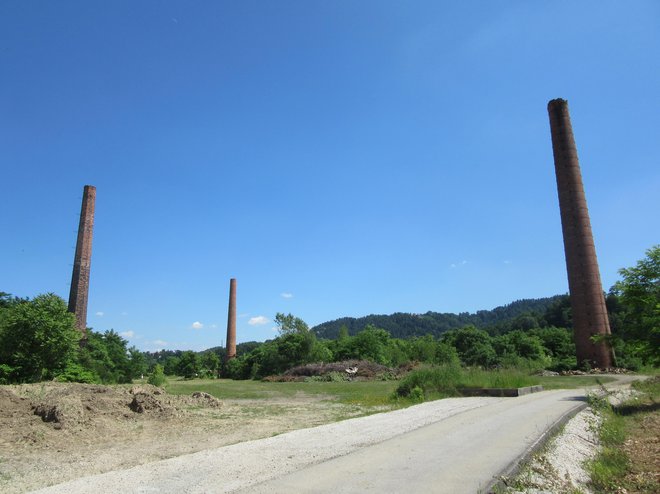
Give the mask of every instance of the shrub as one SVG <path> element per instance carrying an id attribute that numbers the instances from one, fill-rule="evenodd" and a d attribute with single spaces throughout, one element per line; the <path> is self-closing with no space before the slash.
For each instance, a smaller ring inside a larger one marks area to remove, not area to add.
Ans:
<path id="1" fill-rule="evenodd" d="M 397 395 L 403 397 L 411 397 L 415 388 L 420 388 L 426 397 L 434 393 L 443 396 L 453 396 L 460 395 L 458 388 L 518 388 L 538 384 L 538 379 L 514 369 L 505 369 L 493 371 L 486 371 L 479 369 L 463 369 L 456 365 L 445 365 L 436 367 L 429 367 L 413 371 L 402 380 L 396 391 Z"/>
<path id="2" fill-rule="evenodd" d="M 69 313 L 66 302 L 55 294 L 42 294 L 32 300 L 18 301 L 10 304 L 2 309 L 2 317 L 0 317 L 0 360 L 6 367 L 1 372 L 0 378 L 14 383 L 33 382 L 51 379 L 63 372 L 67 364 L 75 358 L 81 334 L 75 328 L 73 314 Z"/>
<path id="3" fill-rule="evenodd" d="M 423 368 L 418 370 L 413 371 L 403 378 L 396 390 L 397 395 L 403 397 L 411 397 L 415 388 L 422 390 L 424 397 L 431 391 L 435 391 L 450 395 L 456 395 L 456 384 L 459 380 L 461 373 L 461 369 L 456 365 L 443 365 L 443 366 Z"/>
<path id="4" fill-rule="evenodd" d="M 420 402 L 424 402 L 425 396 L 423 389 L 418 386 L 415 386 L 410 392 L 409 397 L 412 401 Z"/>
<path id="5" fill-rule="evenodd" d="M 15 373 L 15 369 L 13 367 L 6 364 L 0 364 L 0 385 L 13 383 L 13 374 Z"/>
<path id="6" fill-rule="evenodd" d="M 64 371 L 55 376 L 55 380 L 59 382 L 97 383 L 99 383 L 100 379 L 98 375 L 77 363 L 72 362 L 67 365 Z"/>
<path id="7" fill-rule="evenodd" d="M 235 380 L 248 379 L 250 367 L 245 356 L 233 358 L 226 362 L 223 370 L 223 374 L 227 377 Z"/>
<path id="8" fill-rule="evenodd" d="M 150 374 L 149 374 L 147 382 L 152 385 L 160 387 L 164 384 L 166 380 L 163 368 L 159 364 L 155 364 L 154 368 Z"/>

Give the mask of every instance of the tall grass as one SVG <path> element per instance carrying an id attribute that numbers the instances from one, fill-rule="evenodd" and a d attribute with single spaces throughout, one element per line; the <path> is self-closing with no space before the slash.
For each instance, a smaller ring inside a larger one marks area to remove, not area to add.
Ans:
<path id="1" fill-rule="evenodd" d="M 589 405 L 600 414 L 603 420 L 599 432 L 601 448 L 596 458 L 588 463 L 592 487 L 598 492 L 615 492 L 618 488 L 619 483 L 629 469 L 630 461 L 627 455 L 621 448 L 626 438 L 626 420 L 612 408 L 606 397 L 590 397 Z"/>
<path id="2" fill-rule="evenodd" d="M 468 369 L 462 368 L 458 365 L 445 365 L 441 366 L 424 368 L 413 371 L 402 380 L 396 390 L 396 394 L 401 397 L 410 397 L 417 400 L 424 398 L 454 396 L 460 396 L 460 388 L 517 388 L 539 384 L 539 379 L 524 372 L 516 369 L 504 369 L 488 371 L 477 369 Z"/>

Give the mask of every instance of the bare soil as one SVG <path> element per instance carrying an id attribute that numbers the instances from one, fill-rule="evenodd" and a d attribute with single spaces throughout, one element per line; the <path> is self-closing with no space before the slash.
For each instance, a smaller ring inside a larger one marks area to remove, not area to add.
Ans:
<path id="1" fill-rule="evenodd" d="M 205 393 L 194 393 L 189 396 L 168 395 L 163 389 L 148 385 L 128 387 L 62 383 L 41 383 L 0 387 L 0 493 L 20 493 L 88 475 L 105 472 L 253 439 L 268 437 L 295 429 L 312 427 L 362 413 L 359 408 L 326 401 L 322 397 L 300 394 L 286 400 L 219 400 Z"/>

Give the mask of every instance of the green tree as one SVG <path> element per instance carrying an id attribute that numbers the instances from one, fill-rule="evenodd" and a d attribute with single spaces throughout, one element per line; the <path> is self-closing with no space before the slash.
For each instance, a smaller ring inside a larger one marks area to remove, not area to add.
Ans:
<path id="1" fill-rule="evenodd" d="M 497 361 L 497 356 L 492 344 L 491 338 L 486 331 L 478 329 L 473 326 L 467 326 L 458 330 L 454 330 L 450 331 L 445 334 L 444 341 L 455 347 L 461 360 L 465 365 L 473 366 L 492 367 Z"/>
<path id="2" fill-rule="evenodd" d="M 9 307 L 13 302 L 13 297 L 8 293 L 1 291 L 0 292 L 0 309 L 3 308 Z"/>
<path id="3" fill-rule="evenodd" d="M 373 326 L 369 325 L 352 338 L 350 343 L 351 358 L 370 360 L 377 363 L 386 365 L 390 363 L 387 354 L 387 349 L 390 338 L 390 334 L 386 330 L 377 328 Z"/>
<path id="4" fill-rule="evenodd" d="M 7 302 L 6 296 L 0 311 L 0 380 L 7 382 L 34 382 L 47 379 L 52 379 L 59 373 L 63 372 L 69 362 L 74 361 L 79 344 L 80 334 L 74 327 L 74 316 L 67 311 L 67 305 L 64 300 L 51 293 L 36 296 L 33 300 L 20 300 Z"/>
<path id="5" fill-rule="evenodd" d="M 196 353 L 192 351 L 184 351 L 181 356 L 179 360 L 178 369 L 178 374 L 188 379 L 193 378 L 197 376 L 200 370 L 199 359 Z"/>
<path id="6" fill-rule="evenodd" d="M 410 358 L 416 361 L 432 363 L 435 361 L 437 347 L 438 343 L 432 335 L 428 334 L 422 337 L 415 337 L 410 340 Z"/>
<path id="7" fill-rule="evenodd" d="M 201 355 L 200 361 L 201 373 L 207 377 L 217 377 L 217 373 L 221 366 L 221 362 L 219 356 L 215 352 L 211 351 L 207 351 Z"/>
<path id="8" fill-rule="evenodd" d="M 398 366 L 410 361 L 411 347 L 409 340 L 397 338 L 390 338 L 388 333 L 388 338 L 385 350 L 385 364 L 391 366 Z"/>
<path id="9" fill-rule="evenodd" d="M 529 332 L 530 335 L 538 337 L 542 344 L 546 354 L 550 356 L 551 360 L 549 368 L 556 371 L 560 371 L 572 369 L 577 365 L 575 344 L 573 338 L 572 331 L 566 328 L 548 327 L 543 328 L 536 328 Z"/>
<path id="10" fill-rule="evenodd" d="M 180 357 L 175 356 L 171 355 L 165 359 L 164 364 L 164 373 L 169 376 L 173 376 L 177 374 L 179 369 Z"/>
<path id="11" fill-rule="evenodd" d="M 282 372 L 289 368 L 310 362 L 312 351 L 316 342 L 314 334 L 309 332 L 296 332 L 284 334 L 275 340 L 275 348 L 278 355 L 279 369 L 275 372 Z"/>
<path id="12" fill-rule="evenodd" d="M 619 272 L 623 278 L 613 286 L 612 291 L 620 297 L 620 301 L 625 310 L 619 336 L 624 340 L 629 348 L 646 362 L 656 366 L 660 366 L 660 245 L 656 245 L 646 251 L 646 257 L 638 262 L 635 267 L 623 268 Z"/>
<path id="13" fill-rule="evenodd" d="M 290 314 L 277 313 L 275 317 L 275 321 L 278 327 L 279 334 L 284 335 L 294 333 L 305 333 L 309 331 L 308 325 L 301 319 L 289 313 Z"/>
<path id="14" fill-rule="evenodd" d="M 316 340 L 313 345 L 309 358 L 309 362 L 332 362 L 334 358 L 333 353 L 329 346 L 330 342 L 328 340 L 324 340 L 320 341 Z"/>
<path id="15" fill-rule="evenodd" d="M 499 340 L 503 342 L 506 349 L 506 351 L 522 358 L 532 360 L 543 360 L 546 356 L 541 340 L 536 336 L 532 335 L 520 330 L 515 330 L 497 338 Z"/>
<path id="16" fill-rule="evenodd" d="M 443 365 L 445 364 L 454 365 L 460 365 L 460 360 L 457 351 L 454 346 L 451 345 L 444 341 L 439 341 L 436 348 L 435 359 L 435 363 Z"/>
<path id="17" fill-rule="evenodd" d="M 128 349 L 128 376 L 132 379 L 142 378 L 142 377 L 147 371 L 148 366 L 146 357 L 144 353 L 140 351 L 134 346 L 133 346 Z"/>
<path id="18" fill-rule="evenodd" d="M 250 378 L 249 373 L 252 363 L 247 361 L 251 357 L 251 353 L 247 353 L 232 359 L 227 362 L 224 371 L 226 376 L 232 379 L 246 379 Z"/>
<path id="19" fill-rule="evenodd" d="M 127 347 L 128 341 L 112 329 L 100 333 L 87 330 L 87 343 L 80 351 L 78 358 L 79 362 L 87 369 L 98 375 L 102 383 L 130 383 L 132 379 L 141 375 L 146 368 L 146 362 L 142 354 L 134 347 L 129 350 Z"/>
<path id="20" fill-rule="evenodd" d="M 556 299 L 546 310 L 543 317 L 547 326 L 552 326 L 562 328 L 572 328 L 572 312 L 570 298 L 567 294 Z"/>

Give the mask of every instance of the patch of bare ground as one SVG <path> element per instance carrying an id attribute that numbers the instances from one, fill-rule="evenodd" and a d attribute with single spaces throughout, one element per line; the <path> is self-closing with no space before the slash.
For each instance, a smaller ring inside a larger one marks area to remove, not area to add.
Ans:
<path id="1" fill-rule="evenodd" d="M 0 387 L 0 493 L 20 493 L 88 475 L 119 469 L 248 440 L 262 438 L 301 428 L 312 427 L 362 413 L 358 408 L 325 401 L 321 398 L 300 394 L 286 400 L 219 400 L 205 393 L 194 393 L 188 396 L 171 396 L 160 388 L 144 385 L 131 387 L 60 383 L 35 384 Z"/>

